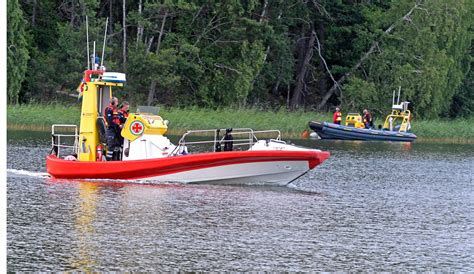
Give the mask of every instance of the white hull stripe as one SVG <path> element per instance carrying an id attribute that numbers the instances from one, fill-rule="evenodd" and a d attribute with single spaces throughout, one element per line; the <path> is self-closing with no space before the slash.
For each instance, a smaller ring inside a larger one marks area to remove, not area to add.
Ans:
<path id="1" fill-rule="evenodd" d="M 308 161 L 274 161 L 268 162 L 246 163 L 212 167 L 194 170 L 185 171 L 159 176 L 147 178 L 146 180 L 165 182 L 196 183 L 199 182 L 208 183 L 231 184 L 257 184 L 262 183 L 274 185 L 285 185 L 307 172 L 309 169 Z"/>

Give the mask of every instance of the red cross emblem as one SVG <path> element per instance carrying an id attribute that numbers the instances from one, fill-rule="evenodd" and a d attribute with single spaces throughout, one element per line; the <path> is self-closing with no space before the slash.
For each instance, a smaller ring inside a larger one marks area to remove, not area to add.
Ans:
<path id="1" fill-rule="evenodd" d="M 143 133 L 144 129 L 143 123 L 139 121 L 135 121 L 131 124 L 130 128 L 133 135 L 141 135 Z"/>

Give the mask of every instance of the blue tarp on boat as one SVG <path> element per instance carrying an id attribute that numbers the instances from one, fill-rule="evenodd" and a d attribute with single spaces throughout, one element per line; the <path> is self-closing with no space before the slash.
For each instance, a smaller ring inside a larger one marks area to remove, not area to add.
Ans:
<path id="1" fill-rule="evenodd" d="M 316 132 L 322 139 L 356 140 L 369 141 L 393 141 L 410 142 L 414 141 L 417 137 L 415 134 L 395 131 L 383 130 L 370 129 L 350 127 L 327 122 L 317 121 L 310 121 L 309 124 L 310 128 Z"/>

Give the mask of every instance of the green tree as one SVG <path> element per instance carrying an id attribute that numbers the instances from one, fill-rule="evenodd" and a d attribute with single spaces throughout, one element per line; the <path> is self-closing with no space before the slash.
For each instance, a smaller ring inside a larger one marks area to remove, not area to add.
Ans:
<path id="1" fill-rule="evenodd" d="M 452 117 L 468 117 L 474 115 L 474 61 L 474 37 L 471 30 L 471 39 L 470 62 L 470 69 L 463 82 L 462 86 L 456 92 L 454 96 L 451 104 L 450 115 Z"/>
<path id="2" fill-rule="evenodd" d="M 402 99 L 411 101 L 415 115 L 424 117 L 457 116 L 470 115 L 474 106 L 472 78 L 472 52 L 474 0 L 391 0 L 387 1 L 281 0 L 209 0 L 133 0 L 125 1 L 103 0 L 24 0 L 20 2 L 25 18 L 29 23 L 28 38 L 17 0 L 8 0 L 8 99 L 10 103 L 36 101 L 65 100 L 63 93 L 74 92 L 87 64 L 85 18 L 88 14 L 90 41 L 97 41 L 97 52 L 100 56 L 106 19 L 109 18 L 105 65 L 108 70 L 121 70 L 127 73 L 128 82 L 123 89 L 116 89 L 120 97 L 138 104 L 192 105 L 216 108 L 230 105 L 259 107 L 277 109 L 282 107 L 327 110 L 338 104 L 355 111 L 366 108 L 385 113 L 390 106 L 392 92 L 402 86 Z M 24 81 L 25 71 L 29 81 Z"/>
<path id="3" fill-rule="evenodd" d="M 7 74 L 8 102 L 14 104 L 18 103 L 21 85 L 25 77 L 29 57 L 26 27 L 27 23 L 23 17 L 23 13 L 20 7 L 18 0 L 8 0 L 7 5 L 7 20 L 8 24 L 7 29 Z"/>
<path id="4" fill-rule="evenodd" d="M 373 108 L 382 109 L 385 100 L 385 109 L 390 107 L 392 91 L 402 87 L 402 99 L 412 102 L 415 115 L 430 118 L 448 115 L 453 97 L 469 70 L 466 61 L 466 53 L 470 46 L 469 29 L 472 24 L 472 21 L 467 1 L 443 0 L 411 1 L 407 0 L 395 2 L 379 22 L 392 22 L 393 31 L 383 33 L 376 50 L 368 60 L 364 62 L 356 76 L 374 84 L 379 95 L 368 105 Z M 363 97 L 364 90 L 360 90 L 358 94 L 352 94 L 352 96 Z"/>

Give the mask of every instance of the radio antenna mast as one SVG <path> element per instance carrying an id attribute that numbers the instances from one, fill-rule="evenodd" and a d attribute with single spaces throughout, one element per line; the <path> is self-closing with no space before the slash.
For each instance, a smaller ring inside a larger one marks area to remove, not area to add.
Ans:
<path id="1" fill-rule="evenodd" d="M 87 70 L 91 69 L 90 68 L 90 63 L 89 46 L 89 41 L 88 24 L 88 18 L 86 15 L 86 29 L 87 45 Z"/>
<path id="2" fill-rule="evenodd" d="M 106 20 L 105 30 L 104 37 L 103 48 L 102 52 L 101 63 L 100 68 L 102 68 L 104 60 L 105 47 L 106 43 L 107 30 L 108 24 L 108 16 Z"/>
<path id="3" fill-rule="evenodd" d="M 401 104 L 399 103 L 400 97 L 401 85 L 400 87 L 399 85 L 398 95 L 397 104 Z"/>
<path id="4" fill-rule="evenodd" d="M 92 63 L 92 68 L 93 70 L 97 69 L 95 67 L 96 62 L 95 64 L 96 54 L 96 41 L 94 41 L 93 44 L 93 54 L 92 59 L 93 65 Z"/>

